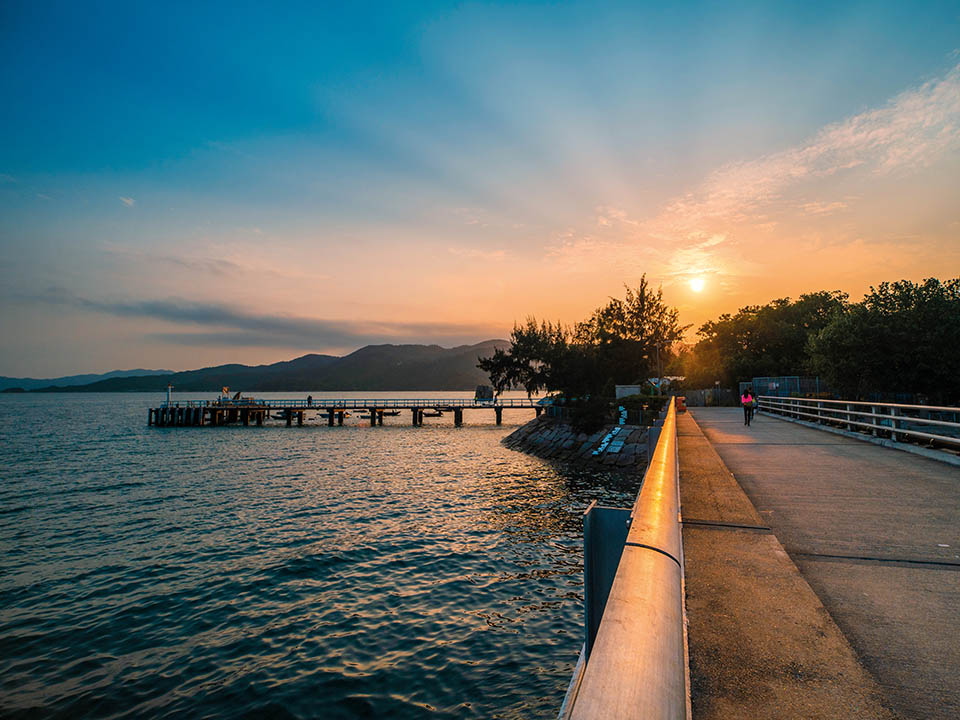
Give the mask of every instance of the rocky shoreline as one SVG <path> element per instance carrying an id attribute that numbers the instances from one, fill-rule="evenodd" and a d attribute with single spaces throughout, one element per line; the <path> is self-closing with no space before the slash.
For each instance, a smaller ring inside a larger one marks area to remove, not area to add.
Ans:
<path id="1" fill-rule="evenodd" d="M 636 467 L 645 468 L 647 460 L 647 428 L 635 425 L 607 425 L 592 434 L 578 433 L 568 424 L 562 421 L 544 416 L 533 420 L 519 428 L 501 441 L 506 446 L 541 458 L 573 462 L 581 464 L 612 466 L 627 468 Z"/>

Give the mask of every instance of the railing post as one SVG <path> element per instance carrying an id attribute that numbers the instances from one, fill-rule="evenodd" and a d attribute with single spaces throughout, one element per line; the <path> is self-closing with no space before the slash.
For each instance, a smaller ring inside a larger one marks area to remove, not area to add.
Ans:
<path id="1" fill-rule="evenodd" d="M 846 409 L 847 431 L 853 431 L 853 426 L 851 423 L 851 417 L 852 405 L 848 403 L 846 405 Z"/>
<path id="2" fill-rule="evenodd" d="M 818 400 L 817 405 L 817 424 L 823 424 L 822 412 L 823 404 L 822 402 Z"/>
<path id="3" fill-rule="evenodd" d="M 896 443 L 898 439 L 897 431 L 898 425 L 897 415 L 898 417 L 898 412 L 896 407 L 891 407 L 892 426 L 891 433 L 891 440 Z"/>
<path id="4" fill-rule="evenodd" d="M 877 410 L 876 406 L 870 406 L 871 420 L 873 427 L 872 431 L 872 435 L 876 437 L 878 436 L 878 425 Z"/>

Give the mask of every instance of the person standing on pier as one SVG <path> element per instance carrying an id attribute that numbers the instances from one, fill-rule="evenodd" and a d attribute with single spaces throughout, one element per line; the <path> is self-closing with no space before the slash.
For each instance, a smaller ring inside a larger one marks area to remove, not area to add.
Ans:
<path id="1" fill-rule="evenodd" d="M 744 391 L 741 397 L 741 401 L 744 412 L 744 424 L 749 427 L 750 426 L 754 411 L 754 399 L 751 388 L 748 386 Z"/>

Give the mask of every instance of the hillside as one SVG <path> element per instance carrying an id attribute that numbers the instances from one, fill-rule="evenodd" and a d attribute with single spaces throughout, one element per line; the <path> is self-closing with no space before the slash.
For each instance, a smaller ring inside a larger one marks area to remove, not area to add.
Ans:
<path id="1" fill-rule="evenodd" d="M 86 374 L 53 378 L 40 379 L 36 378 L 20 378 L 0 376 L 0 391 L 12 388 L 21 388 L 25 390 L 32 390 L 54 386 L 69 386 L 84 385 L 103 380 L 135 376 L 166 375 L 172 374 L 170 370 L 130 369 L 132 370 L 118 370 L 100 374 Z"/>
<path id="2" fill-rule="evenodd" d="M 503 340 L 490 340 L 474 345 L 445 348 L 434 345 L 383 345 L 367 346 L 343 357 L 310 354 L 289 361 L 257 366 L 231 364 L 162 375 L 110 378 L 84 385 L 61 387 L 54 386 L 33 390 L 39 392 L 101 392 L 164 391 L 169 382 L 180 392 L 215 392 L 228 385 L 233 391 L 254 392 L 260 391 L 379 390 L 472 390 L 476 385 L 488 383 L 488 377 L 476 367 L 478 358 L 491 355 L 496 347 L 505 347 L 508 343 Z"/>

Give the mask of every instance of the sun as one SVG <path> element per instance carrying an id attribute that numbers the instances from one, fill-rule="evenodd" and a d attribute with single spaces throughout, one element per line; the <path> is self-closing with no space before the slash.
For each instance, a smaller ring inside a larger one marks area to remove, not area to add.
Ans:
<path id="1" fill-rule="evenodd" d="M 689 280 L 689 284 L 692 291 L 698 293 L 704 289 L 705 281 L 703 277 L 699 276 L 698 277 L 694 277 Z"/>

